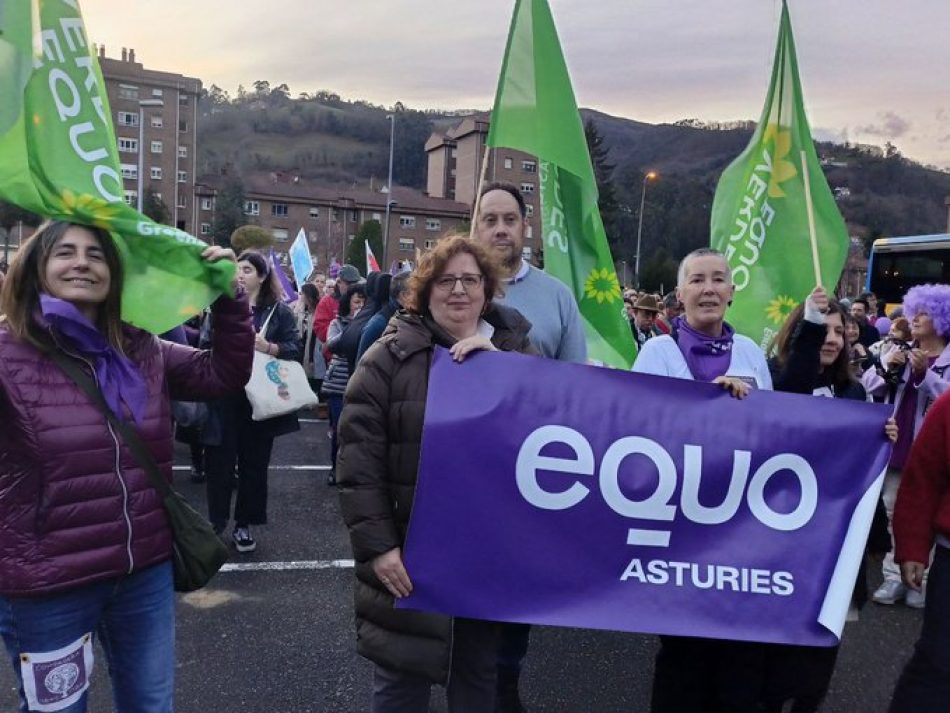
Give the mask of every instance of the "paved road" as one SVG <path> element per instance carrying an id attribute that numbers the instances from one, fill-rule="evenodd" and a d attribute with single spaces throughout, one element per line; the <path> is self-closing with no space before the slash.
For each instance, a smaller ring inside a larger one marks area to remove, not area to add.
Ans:
<path id="1" fill-rule="evenodd" d="M 355 654 L 352 622 L 351 569 L 328 567 L 320 569 L 277 569 L 223 572 L 208 590 L 180 597 L 178 605 L 177 712 L 182 713 L 316 713 L 368 711 L 371 667 Z M 656 638 L 648 636 L 541 627 L 535 629 L 523 681 L 528 710 L 579 713 L 646 712 Z M 325 470 L 291 470 L 292 466 L 320 466 L 329 462 L 325 423 L 304 423 L 302 433 L 280 439 L 276 445 L 271 480 L 270 525 L 254 530 L 259 543 L 256 553 L 231 560 L 236 564 L 304 562 L 330 563 L 350 557 L 348 541 L 339 516 L 336 494 L 325 485 Z M 904 608 L 868 605 L 857 624 L 848 624 L 831 692 L 823 710 L 829 713 L 875 713 L 885 711 L 893 685 L 918 633 L 921 613 Z M 91 713 L 105 713 L 110 710 L 104 660 L 100 655 L 90 700 Z M 13 678 L 8 666 L 0 666 L 0 713 L 16 710 Z M 178 472 L 180 489 L 194 502 L 204 508 L 203 486 L 189 484 L 186 472 Z M 435 695 L 432 710 L 445 711 L 443 696 Z M 187 450 L 178 449 L 178 463 L 187 464 Z"/>

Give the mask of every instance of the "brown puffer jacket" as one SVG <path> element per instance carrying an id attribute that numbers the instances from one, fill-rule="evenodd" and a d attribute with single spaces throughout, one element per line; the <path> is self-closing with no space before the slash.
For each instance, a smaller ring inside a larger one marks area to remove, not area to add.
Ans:
<path id="1" fill-rule="evenodd" d="M 348 385 L 339 430 L 339 450 L 337 470 L 343 516 L 349 530 L 356 567 L 355 600 L 358 653 L 383 667 L 425 677 L 436 683 L 445 683 L 448 677 L 452 635 L 451 617 L 393 608 L 393 597 L 374 575 L 370 562 L 379 555 L 405 544 L 418 471 L 430 363 L 434 345 L 449 347 L 456 341 L 430 319 L 400 311 L 392 320 L 383 336 L 365 353 Z M 496 329 L 491 342 L 500 350 L 536 353 L 527 338 L 531 324 L 516 310 L 494 304 L 483 318 Z"/>

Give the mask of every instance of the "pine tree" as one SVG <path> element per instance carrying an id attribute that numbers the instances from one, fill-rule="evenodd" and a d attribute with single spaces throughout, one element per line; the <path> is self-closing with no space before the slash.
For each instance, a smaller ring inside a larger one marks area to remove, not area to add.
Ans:
<path id="1" fill-rule="evenodd" d="M 585 135 L 594 170 L 599 196 L 598 205 L 612 254 L 616 257 L 621 253 L 620 208 L 612 178 L 615 165 L 608 160 L 608 150 L 604 145 L 603 137 L 599 133 L 592 119 L 588 118 L 584 126 Z"/>
<path id="2" fill-rule="evenodd" d="M 232 233 L 239 227 L 245 224 L 247 219 L 244 214 L 244 191 L 243 184 L 238 177 L 230 177 L 218 192 L 215 201 L 215 208 L 212 233 L 215 244 L 229 247 Z"/>
<path id="3" fill-rule="evenodd" d="M 361 224 L 354 238 L 348 246 L 346 254 L 346 262 L 357 267 L 365 274 L 367 270 L 365 244 L 368 239 L 371 248 L 378 261 L 383 261 L 382 229 L 381 224 L 378 220 L 370 220 Z"/>

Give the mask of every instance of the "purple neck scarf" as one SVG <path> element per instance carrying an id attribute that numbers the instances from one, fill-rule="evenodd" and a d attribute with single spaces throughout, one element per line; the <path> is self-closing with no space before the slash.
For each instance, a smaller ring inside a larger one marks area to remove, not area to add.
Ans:
<path id="1" fill-rule="evenodd" d="M 71 303 L 44 293 L 40 295 L 40 304 L 43 317 L 50 326 L 55 328 L 58 334 L 67 340 L 67 347 L 74 349 L 82 356 L 92 361 L 98 385 L 109 407 L 118 418 L 123 419 L 122 402 L 126 405 L 137 423 L 141 423 L 148 399 L 148 391 L 143 377 L 134 363 L 111 347 L 100 331 Z"/>
<path id="2" fill-rule="evenodd" d="M 722 335 L 718 337 L 710 337 L 690 327 L 685 318 L 681 316 L 672 320 L 678 332 L 677 343 L 695 380 L 709 382 L 720 376 L 725 375 L 731 362 L 731 353 L 735 331 L 729 324 L 723 323 Z"/>

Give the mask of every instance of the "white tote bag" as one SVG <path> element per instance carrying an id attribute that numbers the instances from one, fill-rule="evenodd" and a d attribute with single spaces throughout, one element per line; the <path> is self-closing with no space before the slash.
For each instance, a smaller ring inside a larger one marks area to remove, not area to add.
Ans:
<path id="1" fill-rule="evenodd" d="M 279 359 L 255 350 L 252 375 L 245 387 L 245 391 L 252 408 L 252 420 L 261 421 L 297 411 L 301 408 L 318 405 L 318 398 L 311 389 L 305 372 L 301 364 L 295 361 Z M 265 334 L 270 320 L 277 308 L 275 304 L 258 333 Z"/>

